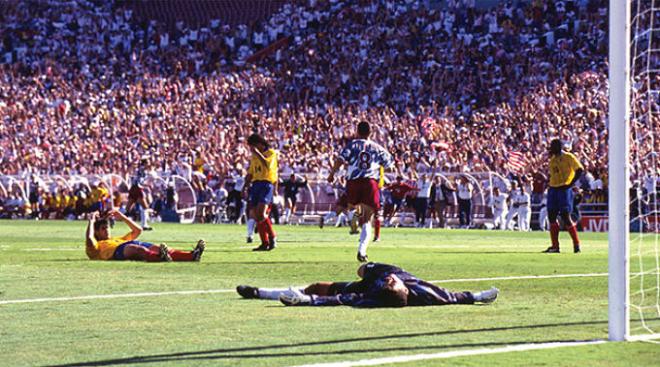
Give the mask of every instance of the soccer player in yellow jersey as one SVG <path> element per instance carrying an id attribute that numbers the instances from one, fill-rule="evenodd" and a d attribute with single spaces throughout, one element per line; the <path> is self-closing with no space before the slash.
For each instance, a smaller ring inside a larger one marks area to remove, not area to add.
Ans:
<path id="1" fill-rule="evenodd" d="M 110 194 L 108 189 L 103 181 L 100 181 L 93 184 L 93 187 L 89 196 L 89 204 L 88 202 L 90 212 L 98 211 L 102 212 L 109 209 L 111 205 L 111 201 Z"/>
<path id="2" fill-rule="evenodd" d="M 120 212 L 113 209 L 108 213 L 107 217 L 121 220 L 130 228 L 130 232 L 120 237 L 112 237 L 108 218 L 98 219 L 98 212 L 93 213 L 87 227 L 86 234 L 86 253 L 90 260 L 135 260 L 152 262 L 167 261 L 199 261 L 205 248 L 205 240 L 199 240 L 193 251 L 185 251 L 171 250 L 164 244 L 157 245 L 136 240 L 143 231 L 137 224 Z"/>
<path id="3" fill-rule="evenodd" d="M 559 240 L 559 235 L 560 227 L 557 219 L 560 215 L 565 226 L 572 239 L 573 243 L 574 253 L 580 253 L 580 244 L 577 232 L 576 226 L 572 221 L 570 215 L 573 209 L 573 195 L 572 186 L 582 175 L 584 168 L 573 153 L 563 151 L 561 139 L 553 139 L 550 144 L 550 160 L 549 164 L 550 178 L 547 200 L 547 208 L 550 227 L 551 246 L 544 251 L 546 253 L 560 253 Z"/>
<path id="4" fill-rule="evenodd" d="M 273 228 L 272 223 L 268 215 L 269 208 L 272 203 L 274 194 L 277 192 L 278 174 L 278 168 L 277 151 L 271 148 L 267 141 L 257 133 L 248 136 L 247 143 L 252 152 L 249 169 L 244 187 L 244 190 L 249 187 L 248 195 L 248 199 L 250 210 L 249 216 L 257 221 L 257 230 L 262 241 L 261 245 L 253 249 L 255 251 L 268 251 L 273 250 L 276 246 L 276 234 Z"/>

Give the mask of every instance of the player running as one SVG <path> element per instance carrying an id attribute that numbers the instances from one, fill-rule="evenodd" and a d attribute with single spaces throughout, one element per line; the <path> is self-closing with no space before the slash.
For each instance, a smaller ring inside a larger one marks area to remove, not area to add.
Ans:
<path id="1" fill-rule="evenodd" d="M 140 220 L 142 229 L 148 231 L 154 229 L 148 225 L 149 213 L 149 205 L 147 202 L 147 196 L 144 191 L 143 188 L 144 181 L 147 175 L 147 171 L 149 166 L 149 162 L 147 158 L 142 158 L 137 168 L 136 173 L 131 182 L 131 186 L 129 190 L 128 201 L 126 208 L 126 212 L 131 213 L 135 208 L 140 215 Z"/>
<path id="2" fill-rule="evenodd" d="M 250 210 L 249 217 L 255 219 L 257 223 L 257 230 L 261 239 L 261 245 L 253 249 L 253 251 L 272 251 L 276 246 L 276 234 L 273 228 L 272 223 L 268 215 L 269 206 L 272 204 L 273 197 L 277 190 L 278 178 L 278 168 L 277 151 L 271 148 L 267 141 L 257 133 L 248 136 L 247 143 L 252 152 L 249 169 L 246 178 L 244 189 L 249 187 L 248 198 Z"/>
<path id="3" fill-rule="evenodd" d="M 308 182 L 307 178 L 305 176 L 301 182 L 296 178 L 295 174 L 291 174 L 289 180 L 284 180 L 280 182 L 280 186 L 284 188 L 284 203 L 285 207 L 284 216 L 284 223 L 289 224 L 291 215 L 296 213 L 296 209 L 297 199 L 297 195 L 300 189 L 307 186 Z"/>
<path id="4" fill-rule="evenodd" d="M 380 208 L 378 181 L 380 177 L 380 166 L 390 169 L 394 167 L 394 161 L 390 153 L 383 147 L 369 139 L 370 133 L 370 125 L 365 121 L 361 121 L 357 127 L 358 138 L 354 139 L 347 144 L 340 153 L 333 166 L 328 177 L 328 182 L 332 184 L 336 172 L 344 164 L 348 164 L 347 179 L 347 190 L 349 209 L 356 208 L 359 216 L 359 225 L 362 229 L 360 234 L 357 257 L 358 261 L 367 262 L 367 250 L 373 216 Z"/>

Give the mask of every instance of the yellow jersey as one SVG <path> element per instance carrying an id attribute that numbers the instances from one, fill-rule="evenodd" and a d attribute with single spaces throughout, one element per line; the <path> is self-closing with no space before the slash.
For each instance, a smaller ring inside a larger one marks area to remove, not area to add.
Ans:
<path id="1" fill-rule="evenodd" d="M 199 156 L 194 160 L 192 170 L 198 172 L 203 173 L 204 171 L 204 167 L 203 167 L 206 162 L 204 161 L 206 160 Z"/>
<path id="2" fill-rule="evenodd" d="M 378 184 L 378 188 L 381 189 L 384 187 L 385 183 L 385 168 L 382 166 L 380 166 L 380 174 Z"/>
<path id="3" fill-rule="evenodd" d="M 583 169 L 583 167 L 574 154 L 567 152 L 562 152 L 562 154 L 553 156 L 550 160 L 549 166 L 550 174 L 550 178 L 549 187 L 559 187 L 569 185 L 572 181 L 575 175 L 575 172 L 579 169 Z"/>
<path id="4" fill-rule="evenodd" d="M 103 187 L 99 187 L 92 189 L 92 190 L 89 197 L 90 203 L 93 203 L 106 200 L 110 197 L 108 189 L 107 189 Z"/>
<path id="5" fill-rule="evenodd" d="M 278 180 L 278 170 L 277 151 L 270 149 L 262 153 L 266 161 L 265 163 L 257 156 L 253 154 L 251 158 L 248 172 L 251 176 L 251 181 L 267 181 L 273 184 L 276 184 Z"/>
<path id="6" fill-rule="evenodd" d="M 117 237 L 111 238 L 106 240 L 98 241 L 94 249 L 93 249 L 86 245 L 86 254 L 90 260 L 111 260 L 117 247 L 126 242 L 135 239 L 130 232 L 122 237 Z"/>

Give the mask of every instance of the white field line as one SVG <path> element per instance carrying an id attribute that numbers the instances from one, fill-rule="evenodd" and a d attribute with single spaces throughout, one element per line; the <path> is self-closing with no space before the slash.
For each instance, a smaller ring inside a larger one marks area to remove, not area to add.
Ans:
<path id="1" fill-rule="evenodd" d="M 502 277 L 481 278 L 461 279 L 434 280 L 428 282 L 435 283 L 444 283 L 467 282 L 481 281 L 506 280 L 516 280 L 539 279 L 568 278 L 591 277 L 603 277 L 609 275 L 606 273 L 590 273 L 586 274 L 565 274 L 543 275 L 518 276 Z"/>
<path id="2" fill-rule="evenodd" d="M 452 351 L 429 354 L 423 354 L 399 356 L 360 360 L 356 361 L 325 363 L 302 365 L 295 367 L 342 367 L 365 366 L 370 366 L 426 360 L 437 359 L 444 359 L 457 357 L 483 355 L 513 352 L 548 349 L 588 345 L 595 345 L 607 342 L 603 340 L 594 340 L 596 341 L 564 342 L 512 345 L 499 348 L 489 348 L 466 350 Z"/>
<path id="3" fill-rule="evenodd" d="M 10 300 L 0 301 L 0 305 L 24 303 L 57 302 L 84 300 L 106 299 L 125 298 L 150 297 L 176 295 L 213 294 L 214 293 L 230 293 L 236 291 L 233 289 L 218 289 L 214 290 L 198 290 L 178 291 L 156 292 L 129 293 L 119 294 L 95 295 L 64 297 L 41 298 Z M 429 282 L 434 283 L 469 282 L 478 281 L 505 280 L 519 280 L 540 279 L 563 278 L 592 277 L 607 276 L 607 273 L 596 273 L 592 274 L 561 274 L 551 275 L 529 276 L 517 276 L 503 277 L 483 278 L 461 279 L 435 280 Z"/>
<path id="4" fill-rule="evenodd" d="M 27 249 L 23 249 L 20 251 L 27 252 L 35 252 L 54 251 L 58 252 L 61 251 L 82 251 L 81 248 L 25 248 Z"/>

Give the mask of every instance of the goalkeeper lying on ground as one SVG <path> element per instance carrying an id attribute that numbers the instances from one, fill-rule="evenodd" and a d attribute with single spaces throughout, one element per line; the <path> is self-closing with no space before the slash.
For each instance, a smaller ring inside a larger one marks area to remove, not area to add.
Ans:
<path id="1" fill-rule="evenodd" d="M 312 306 L 331 306 L 344 305 L 358 307 L 392 307 L 441 305 L 456 304 L 491 303 L 497 298 L 499 290 L 494 287 L 488 290 L 476 293 L 466 292 L 452 292 L 420 279 L 398 267 L 391 265 L 370 262 L 361 266 L 358 271 L 361 280 L 353 282 L 323 282 L 315 283 L 303 289 L 273 289 L 259 288 L 243 285 L 237 287 L 237 291 L 243 298 L 270 299 L 278 299 L 287 306 L 303 305 Z"/>

